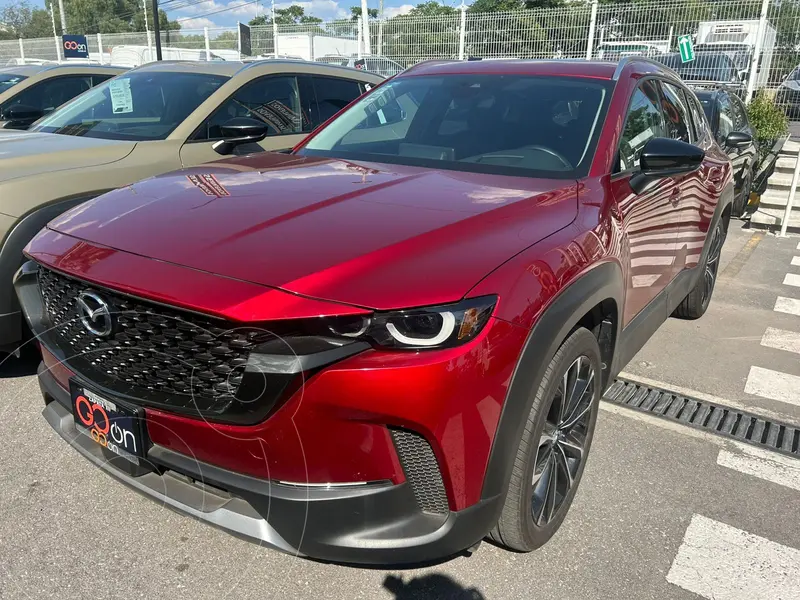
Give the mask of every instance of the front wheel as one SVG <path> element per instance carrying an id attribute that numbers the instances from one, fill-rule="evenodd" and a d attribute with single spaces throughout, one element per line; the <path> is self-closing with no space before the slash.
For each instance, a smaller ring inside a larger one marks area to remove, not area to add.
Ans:
<path id="1" fill-rule="evenodd" d="M 599 347 L 595 337 L 586 328 L 578 328 L 564 341 L 549 364 L 538 389 L 531 391 L 535 396 L 518 449 L 501 517 L 489 536 L 493 541 L 512 550 L 526 552 L 539 548 L 555 534 L 566 516 L 579 484 L 593 436 L 601 392 L 601 373 L 602 365 Z"/>
<path id="2" fill-rule="evenodd" d="M 726 236 L 724 219 L 720 218 L 714 227 L 708 253 L 702 268 L 702 273 L 695 286 L 673 312 L 673 316 L 684 319 L 697 319 L 705 313 L 711 300 L 718 274 L 721 252 Z"/>
<path id="3" fill-rule="evenodd" d="M 749 171 L 743 180 L 739 196 L 732 207 L 731 216 L 735 218 L 741 218 L 746 212 L 752 188 L 752 175 Z"/>

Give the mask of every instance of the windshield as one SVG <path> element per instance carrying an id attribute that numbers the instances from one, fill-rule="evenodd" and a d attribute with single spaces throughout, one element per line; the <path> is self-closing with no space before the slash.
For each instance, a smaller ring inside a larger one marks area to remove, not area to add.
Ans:
<path id="1" fill-rule="evenodd" d="M 581 78 L 486 75 L 403 77 L 389 81 L 361 99 L 311 139 L 298 153 L 436 168 L 501 174 L 552 177 L 576 177 L 588 172 L 611 84 Z"/>
<path id="2" fill-rule="evenodd" d="M 229 78 L 222 76 L 198 73 L 134 71 L 103 83 L 63 106 L 39 122 L 31 130 L 59 134 L 135 141 L 164 139 L 205 100 Z"/>
<path id="3" fill-rule="evenodd" d="M 750 56 L 750 47 L 743 44 L 732 44 L 716 43 L 714 44 L 699 44 L 695 46 L 695 52 L 713 52 L 725 54 L 732 60 L 737 69 L 742 70 L 748 69 L 751 61 Z"/>
<path id="4" fill-rule="evenodd" d="M 737 81 L 738 77 L 731 61 L 727 56 L 720 54 L 696 54 L 694 60 L 686 63 L 681 62 L 680 54 L 674 53 L 656 57 L 657 60 L 676 71 L 682 79 L 690 81 L 711 81 L 724 82 Z"/>
<path id="5" fill-rule="evenodd" d="M 27 78 L 25 76 L 13 74 L 0 74 L 0 94 L 1 94 L 22 81 Z"/>

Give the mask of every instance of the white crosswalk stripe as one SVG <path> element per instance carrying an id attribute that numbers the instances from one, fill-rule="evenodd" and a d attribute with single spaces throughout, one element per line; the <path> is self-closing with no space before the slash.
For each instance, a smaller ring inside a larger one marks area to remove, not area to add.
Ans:
<path id="1" fill-rule="evenodd" d="M 746 444 L 734 442 L 733 446 L 740 452 L 732 452 L 728 450 L 720 450 L 717 460 L 718 465 L 737 471 L 796 490 L 800 491 L 800 460 L 774 452 L 765 450 Z"/>
<path id="2" fill-rule="evenodd" d="M 795 256 L 792 258 L 791 265 L 794 266 L 800 266 L 800 256 Z"/>
<path id="3" fill-rule="evenodd" d="M 745 386 L 745 392 L 751 394 L 765 398 L 800 406 L 800 377 L 752 365 Z"/>
<path id="4" fill-rule="evenodd" d="M 778 312 L 786 313 L 800 316 L 800 300 L 792 298 L 788 298 L 779 296 L 776 301 L 774 310 Z"/>
<path id="5" fill-rule="evenodd" d="M 800 354 L 800 333 L 768 327 L 761 341 L 761 345 L 763 346 Z"/>
<path id="6" fill-rule="evenodd" d="M 787 285 L 795 286 L 796 287 L 800 287 L 800 275 L 791 273 L 790 273 L 785 276 L 783 283 Z"/>
<path id="7" fill-rule="evenodd" d="M 716 600 L 793 600 L 800 598 L 800 550 L 779 544 L 695 513 L 686 531 L 682 543 L 667 575 L 667 581 L 704 598 Z"/>

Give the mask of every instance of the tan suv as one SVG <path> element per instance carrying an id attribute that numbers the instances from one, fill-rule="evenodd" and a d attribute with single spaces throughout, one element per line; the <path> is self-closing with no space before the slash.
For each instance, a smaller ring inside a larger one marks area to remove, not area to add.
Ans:
<path id="1" fill-rule="evenodd" d="M 111 78 L 124 72 L 125 68 L 98 65 L 82 65 L 56 64 L 38 66 L 34 65 L 0 68 L 0 128 L 11 129 L 26 129 L 38 119 L 91 88 Z"/>
<path id="2" fill-rule="evenodd" d="M 13 352 L 22 336 L 22 320 L 11 284 L 13 274 L 22 262 L 22 248 L 48 221 L 70 208 L 105 192 L 151 176 L 220 159 L 228 155 L 291 149 L 313 129 L 384 78 L 368 72 L 310 62 L 271 60 L 246 64 L 231 62 L 155 62 L 127 72 L 92 89 L 38 122 L 27 132 L 0 131 L 0 235 L 4 239 L 0 251 L 0 351 Z"/>

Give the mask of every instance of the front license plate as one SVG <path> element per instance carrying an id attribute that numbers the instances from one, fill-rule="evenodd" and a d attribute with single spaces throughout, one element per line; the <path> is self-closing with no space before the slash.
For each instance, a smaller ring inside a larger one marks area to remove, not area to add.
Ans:
<path id="1" fill-rule="evenodd" d="M 112 401 L 93 391 L 73 379 L 70 383 L 70 388 L 73 414 L 76 426 L 80 432 L 90 437 L 93 441 L 109 451 L 126 459 L 132 463 L 140 465 L 139 457 L 144 457 L 144 438 L 142 434 L 142 425 L 144 421 L 144 413 L 142 409 L 123 404 L 116 400 Z"/>

